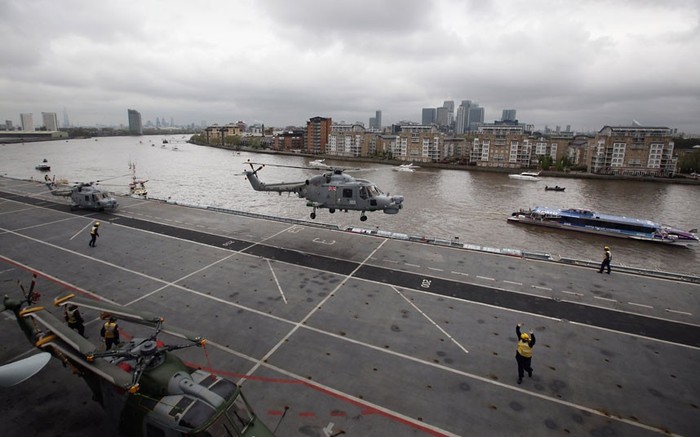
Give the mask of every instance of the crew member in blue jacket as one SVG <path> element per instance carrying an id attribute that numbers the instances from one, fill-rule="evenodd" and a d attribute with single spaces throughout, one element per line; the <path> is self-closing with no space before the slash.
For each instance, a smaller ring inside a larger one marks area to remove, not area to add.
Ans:
<path id="1" fill-rule="evenodd" d="M 533 330 L 528 333 L 521 333 L 520 327 L 524 324 L 520 323 L 516 327 L 516 334 L 518 339 L 518 343 L 516 353 L 516 359 L 518 367 L 518 384 L 521 384 L 525 371 L 527 371 L 529 377 L 532 377 L 533 370 L 531 366 L 532 348 L 535 344 L 536 340 Z"/>

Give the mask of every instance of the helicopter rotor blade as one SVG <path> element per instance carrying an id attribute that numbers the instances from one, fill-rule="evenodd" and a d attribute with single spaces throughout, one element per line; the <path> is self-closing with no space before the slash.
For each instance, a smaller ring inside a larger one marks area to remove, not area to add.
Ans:
<path id="1" fill-rule="evenodd" d="M 41 353 L 0 367 L 0 387 L 9 387 L 21 383 L 38 372 L 47 364 L 51 357 L 51 354 L 47 352 L 41 352 Z"/>

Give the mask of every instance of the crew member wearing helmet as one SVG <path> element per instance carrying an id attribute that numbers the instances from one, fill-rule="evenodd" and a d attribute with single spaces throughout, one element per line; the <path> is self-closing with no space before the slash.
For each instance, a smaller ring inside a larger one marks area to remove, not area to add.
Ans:
<path id="1" fill-rule="evenodd" d="M 96 240 L 99 235 L 98 230 L 100 225 L 100 221 L 96 221 L 92 227 L 90 232 L 91 238 L 89 245 L 89 246 L 94 247 L 95 247 Z"/>
<path id="2" fill-rule="evenodd" d="M 524 371 L 528 371 L 528 376 L 532 377 L 533 370 L 531 366 L 532 351 L 532 347 L 534 347 L 536 339 L 534 334 L 531 330 L 530 333 L 521 333 L 520 328 L 523 323 L 519 323 L 516 327 L 516 334 L 518 339 L 518 343 L 516 353 L 516 359 L 518 367 L 518 384 L 521 384 L 524 375 Z"/>
<path id="3" fill-rule="evenodd" d="M 607 268 L 607 274 L 610 274 L 611 270 L 611 268 L 610 264 L 612 259 L 612 255 L 608 246 L 604 246 L 604 258 L 601 264 L 599 271 L 602 274 L 605 269 Z"/>

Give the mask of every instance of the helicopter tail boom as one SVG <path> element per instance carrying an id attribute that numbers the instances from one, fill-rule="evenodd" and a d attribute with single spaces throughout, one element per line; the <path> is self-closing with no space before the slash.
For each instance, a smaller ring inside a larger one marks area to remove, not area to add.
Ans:
<path id="1" fill-rule="evenodd" d="M 306 182 L 281 183 L 267 184 L 263 183 L 257 176 L 257 171 L 246 170 L 245 174 L 247 178 L 254 190 L 258 191 L 279 192 L 279 193 L 286 192 L 292 192 L 297 193 L 299 197 L 303 197 L 303 190 L 306 185 Z"/>

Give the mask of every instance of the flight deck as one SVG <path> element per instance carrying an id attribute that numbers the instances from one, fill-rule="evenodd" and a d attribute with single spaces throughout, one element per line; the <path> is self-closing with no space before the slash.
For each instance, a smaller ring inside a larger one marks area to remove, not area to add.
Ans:
<path id="1" fill-rule="evenodd" d="M 54 297 L 69 291 L 160 314 L 168 323 L 197 333 L 209 340 L 205 349 L 191 348 L 176 352 L 182 359 L 239 383 L 258 416 L 280 436 L 324 436 L 617 435 L 695 435 L 700 426 L 700 279 L 686 275 L 676 277 L 615 270 L 610 275 L 598 273 L 595 265 L 513 255 L 518 251 L 473 250 L 469 245 L 429 244 L 338 229 L 304 221 L 284 220 L 121 196 L 117 212 L 71 211 L 66 200 L 54 197 L 38 182 L 0 178 L 0 283 L 2 294 L 22 295 L 16 281 L 27 283 L 35 272 L 42 305 L 61 319 L 61 310 L 50 305 Z M 5 435 L 118 435 L 109 413 L 91 400 L 88 387 L 55 359 L 48 366 L 23 384 L 3 389 L 1 413 Z M 35 353 L 10 313 L 2 313 L 0 365 Z M 520 322 L 538 338 L 533 351 L 533 376 L 517 383 L 515 324 Z M 101 323 L 97 313 L 84 312 L 87 336 L 98 344 Z M 96 247 L 88 247 L 90 227 L 96 219 L 102 223 Z M 132 326 L 119 323 L 125 336 Z"/>

